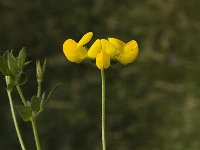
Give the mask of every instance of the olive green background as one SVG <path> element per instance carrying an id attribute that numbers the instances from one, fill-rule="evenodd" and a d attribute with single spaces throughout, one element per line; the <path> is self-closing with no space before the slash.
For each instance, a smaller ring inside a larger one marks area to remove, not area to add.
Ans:
<path id="1" fill-rule="evenodd" d="M 38 120 L 39 133 L 43 150 L 101 150 L 101 85 L 100 72 L 93 62 L 88 61 L 80 64 L 71 63 L 67 61 L 62 52 L 62 44 L 67 38 L 72 38 L 78 41 L 82 35 L 89 31 L 94 32 L 94 39 L 99 38 L 115 37 L 127 42 L 134 39 L 138 42 L 140 50 L 139 58 L 133 63 L 125 66 L 116 63 L 106 71 L 107 97 L 106 103 L 107 115 L 107 150 L 200 150 L 200 144 L 200 31 L 200 21 L 199 0 L 106 0 L 8 0 L 0 0 L 0 54 L 12 49 L 16 55 L 21 48 L 25 46 L 29 55 L 28 59 L 33 61 L 28 68 L 34 68 L 36 59 L 48 58 L 46 76 L 43 88 L 47 91 L 58 82 L 64 83 L 51 99 L 46 110 L 40 116 Z M 0 150 L 20 150 L 12 120 L 7 97 L 5 91 L 5 84 L 4 77 L 0 74 Z M 18 118 L 25 142 L 28 150 L 35 150 L 34 141 L 30 123 L 24 123 L 18 113 Z M 33 71 L 27 85 L 23 87 L 25 95 L 28 99 L 36 93 L 35 71 Z M 15 91 L 13 95 L 15 105 L 20 105 L 20 99 Z"/>

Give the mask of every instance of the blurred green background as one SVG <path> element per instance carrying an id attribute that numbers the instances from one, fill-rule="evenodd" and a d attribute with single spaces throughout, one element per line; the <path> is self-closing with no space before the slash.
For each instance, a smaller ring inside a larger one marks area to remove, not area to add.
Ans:
<path id="1" fill-rule="evenodd" d="M 125 66 L 116 64 L 106 70 L 107 88 L 107 150 L 200 150 L 200 144 L 200 41 L 200 21 L 199 0 L 106 0 L 0 0 L 0 55 L 8 49 L 13 49 L 15 54 L 25 45 L 29 54 L 29 60 L 33 60 L 29 67 L 35 67 L 34 60 L 48 58 L 46 77 L 43 87 L 48 91 L 56 82 L 62 82 L 63 84 L 49 102 L 48 107 L 38 120 L 39 132 L 43 150 L 101 150 L 101 85 L 100 72 L 93 63 L 87 62 L 76 64 L 68 62 L 62 53 L 62 44 L 68 38 L 72 38 L 78 41 L 85 32 L 94 31 L 94 39 L 99 38 L 115 37 L 127 42 L 133 38 L 139 43 L 140 51 L 138 59 L 132 64 Z M 2 74 L 0 76 L 0 150 L 20 150 L 12 120 L 7 97 L 5 93 L 5 84 Z M 30 123 L 24 123 L 18 114 L 20 125 L 28 150 L 35 150 L 33 137 Z M 27 98 L 31 97 L 37 90 L 34 70 L 28 84 L 23 89 Z M 20 103 L 19 98 L 15 91 L 14 96 L 15 105 Z"/>

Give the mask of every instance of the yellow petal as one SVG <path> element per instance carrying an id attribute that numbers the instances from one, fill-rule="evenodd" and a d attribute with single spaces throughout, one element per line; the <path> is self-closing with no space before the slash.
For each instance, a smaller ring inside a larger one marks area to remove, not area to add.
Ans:
<path id="1" fill-rule="evenodd" d="M 109 42 L 114 45 L 117 49 L 122 50 L 125 45 L 126 44 L 122 41 L 118 39 L 114 38 L 108 38 Z"/>
<path id="2" fill-rule="evenodd" d="M 96 58 L 97 56 L 101 51 L 101 42 L 98 38 L 93 44 L 88 51 L 87 56 L 88 54 L 88 57 L 92 58 Z"/>
<path id="3" fill-rule="evenodd" d="M 138 45 L 136 41 L 134 40 L 133 40 L 129 42 L 124 46 L 124 52 L 126 52 L 136 49 L 138 49 Z"/>
<path id="4" fill-rule="evenodd" d="M 69 39 L 65 41 L 63 45 L 63 51 L 66 57 L 69 61 L 78 63 L 82 61 L 86 56 L 87 54 L 87 50 L 83 47 L 77 48 L 77 44 L 74 40 L 70 39 Z"/>
<path id="5" fill-rule="evenodd" d="M 115 46 L 111 44 L 108 40 L 102 39 L 101 38 L 102 51 L 106 52 L 112 59 L 115 55 L 117 51 L 118 50 L 114 47 Z"/>
<path id="6" fill-rule="evenodd" d="M 98 54 L 96 58 L 96 65 L 100 70 L 107 69 L 110 65 L 110 59 L 109 55 L 104 52 L 102 52 Z"/>
<path id="7" fill-rule="evenodd" d="M 93 33 L 91 32 L 86 33 L 83 37 L 82 37 L 78 43 L 77 47 L 78 46 L 79 47 L 84 45 L 90 41 L 93 35 Z"/>
<path id="8" fill-rule="evenodd" d="M 137 58 L 139 49 L 138 48 L 137 46 L 136 48 L 126 52 L 124 52 L 121 54 L 120 55 L 118 58 L 118 61 L 121 63 L 125 65 L 129 63 L 131 63 Z"/>

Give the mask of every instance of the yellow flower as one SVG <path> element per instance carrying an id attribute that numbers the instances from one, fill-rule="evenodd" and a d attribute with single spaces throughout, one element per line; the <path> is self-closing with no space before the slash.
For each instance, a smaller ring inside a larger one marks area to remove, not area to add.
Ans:
<path id="1" fill-rule="evenodd" d="M 96 65 L 100 70 L 107 69 L 110 65 L 110 59 L 114 58 L 116 54 L 116 49 L 108 40 L 104 39 L 97 39 L 90 48 L 87 54 L 89 58 L 95 59 L 96 57 Z"/>
<path id="2" fill-rule="evenodd" d="M 96 66 L 101 70 L 107 69 L 110 65 L 111 64 L 111 60 L 119 61 L 120 63 L 125 65 L 132 62 L 137 58 L 139 49 L 138 46 L 137 42 L 134 40 L 129 41 L 131 42 L 125 43 L 119 39 L 113 38 L 108 38 L 108 40 L 104 39 L 97 39 L 92 45 L 88 51 L 84 45 L 88 43 L 91 39 L 93 35 L 93 33 L 92 32 L 88 32 L 81 38 L 79 42 L 77 42 L 72 39 L 68 39 L 64 42 L 63 47 L 63 51 L 67 59 L 72 62 L 79 63 L 85 59 L 88 58 L 92 59 L 96 59 Z"/>
<path id="3" fill-rule="evenodd" d="M 93 33 L 91 32 L 86 33 L 83 37 L 82 37 L 78 43 L 72 39 L 68 39 L 64 42 L 63 47 L 63 51 L 67 59 L 72 62 L 79 63 L 84 59 L 87 57 L 87 49 L 83 46 L 86 44 L 90 41 L 93 35 Z"/>
<path id="4" fill-rule="evenodd" d="M 118 54 L 115 57 L 120 63 L 125 65 L 129 63 L 131 63 L 137 58 L 139 50 L 137 42 L 134 40 L 129 41 L 131 42 L 125 43 L 115 38 L 108 38 L 109 42 L 113 44 L 116 47 L 117 51 Z"/>

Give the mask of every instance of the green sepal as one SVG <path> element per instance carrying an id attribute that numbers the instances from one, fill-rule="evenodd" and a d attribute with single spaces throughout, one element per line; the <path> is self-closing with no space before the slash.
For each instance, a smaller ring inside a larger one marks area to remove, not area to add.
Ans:
<path id="1" fill-rule="evenodd" d="M 30 106 L 16 106 L 17 109 L 20 115 L 25 122 L 30 121 L 31 121 L 32 117 L 32 113 L 31 108 Z"/>

